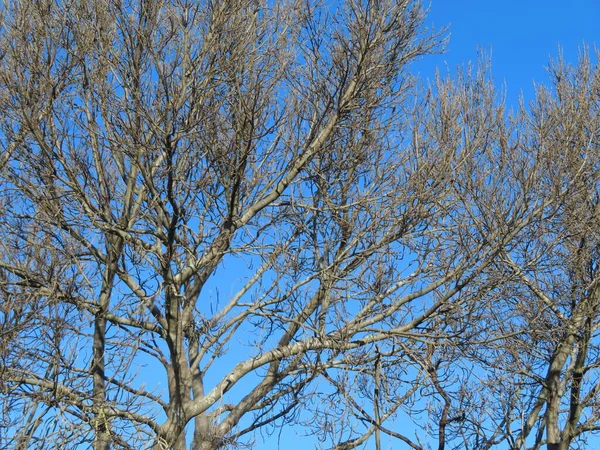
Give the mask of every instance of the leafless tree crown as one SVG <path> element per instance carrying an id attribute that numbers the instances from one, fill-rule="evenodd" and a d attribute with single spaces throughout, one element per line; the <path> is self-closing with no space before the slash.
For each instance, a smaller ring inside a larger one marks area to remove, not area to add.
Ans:
<path id="1" fill-rule="evenodd" d="M 485 62 L 427 86 L 409 73 L 410 62 L 443 49 L 444 33 L 426 29 L 421 2 L 408 0 L 287 1 L 123 0 L 4 0 L 0 16 L 0 447 L 20 449 L 66 448 L 207 450 L 259 446 L 269 435 L 287 430 L 312 445 L 339 450 L 391 444 L 394 448 L 487 449 L 503 443 L 513 449 L 566 449 L 584 445 L 587 434 L 600 429 L 598 225 L 599 217 L 600 71 L 586 53 L 575 68 L 559 60 L 550 66 L 552 88 L 539 88 L 535 102 L 507 112 Z"/>

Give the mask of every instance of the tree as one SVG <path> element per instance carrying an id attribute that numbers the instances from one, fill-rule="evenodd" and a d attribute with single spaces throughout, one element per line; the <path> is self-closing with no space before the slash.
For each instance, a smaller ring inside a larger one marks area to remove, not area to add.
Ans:
<path id="1" fill-rule="evenodd" d="M 64 2 L 22 0 L 4 5 L 0 38 L 0 126 L 2 138 L 0 280 L 2 299 L 2 445 L 17 448 L 133 448 L 213 449 L 254 444 L 257 435 L 295 424 L 330 448 L 349 449 L 387 435 L 419 450 L 427 430 L 435 430 L 440 450 L 466 433 L 477 410 L 460 384 L 473 374 L 462 370 L 485 326 L 485 299 L 519 272 L 500 269 L 532 230 L 553 219 L 579 183 L 589 184 L 595 175 L 574 173 L 576 181 L 544 192 L 545 170 L 528 171 L 549 161 L 537 158 L 535 145 L 506 114 L 485 68 L 423 90 L 406 69 L 412 60 L 442 48 L 442 36 L 424 29 L 421 4 L 409 1 L 349 1 L 335 7 L 307 2 L 108 1 Z M 417 437 L 393 429 L 394 419 L 414 415 L 422 409 L 426 426 Z"/>
<path id="2" fill-rule="evenodd" d="M 494 303 L 483 322 L 490 334 L 505 338 L 477 347 L 475 359 L 491 374 L 491 384 L 484 394 L 486 398 L 501 400 L 490 409 L 496 411 L 495 423 L 502 424 L 495 432 L 507 439 L 511 449 L 531 448 L 538 449 L 544 445 L 550 450 L 586 448 L 586 435 L 600 429 L 598 366 L 599 341 L 598 256 L 599 185 L 598 176 L 600 117 L 598 99 L 600 80 L 598 68 L 593 66 L 589 54 L 583 53 L 577 67 L 570 67 L 560 58 L 549 66 L 553 90 L 540 87 L 527 113 L 523 108 L 519 118 L 528 146 L 535 150 L 536 168 L 529 172 L 546 192 L 568 189 L 570 195 L 561 200 L 556 211 L 538 226 L 525 233 L 517 246 L 503 253 L 496 269 L 507 275 L 506 282 L 494 292 Z"/>

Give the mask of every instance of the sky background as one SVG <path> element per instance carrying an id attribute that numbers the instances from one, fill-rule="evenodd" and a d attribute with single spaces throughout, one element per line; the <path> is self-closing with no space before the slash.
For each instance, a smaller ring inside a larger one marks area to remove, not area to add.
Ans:
<path id="1" fill-rule="evenodd" d="M 544 0 L 507 0 L 501 1 L 475 0 L 424 0 L 425 6 L 430 8 L 425 24 L 438 28 L 449 26 L 449 40 L 444 54 L 427 56 L 413 66 L 412 71 L 423 79 L 433 79 L 436 69 L 445 74 L 449 69 L 453 73 L 456 67 L 477 59 L 479 48 L 491 56 L 493 76 L 497 84 L 506 88 L 508 105 L 516 106 L 520 92 L 529 101 L 534 95 L 533 81 L 547 84 L 548 78 L 545 68 L 551 58 L 556 57 L 560 45 L 567 62 L 575 63 L 584 43 L 593 50 L 595 46 L 600 47 L 600 0 L 572 0 L 568 1 Z M 257 435 L 257 448 L 268 450 L 311 450 L 315 442 L 302 437 L 302 431 L 288 428 L 261 443 L 261 436 Z M 407 446 L 400 442 L 383 438 L 383 448 L 404 450 Z M 396 423 L 397 431 L 412 435 L 409 431 L 414 429 L 411 423 Z M 600 440 L 589 441 L 590 449 L 600 448 Z M 373 450 L 374 446 L 372 440 L 362 449 Z M 436 441 L 430 441 L 431 445 L 436 445 Z"/>
<path id="2" fill-rule="evenodd" d="M 523 93 L 526 100 L 531 100 L 534 92 L 533 81 L 544 84 L 548 83 L 548 75 L 545 69 L 550 59 L 556 57 L 561 46 L 566 62 L 576 63 L 580 49 L 585 43 L 593 51 L 594 45 L 600 48 L 600 0 L 569 0 L 565 1 L 513 0 L 496 1 L 476 0 L 431 0 L 427 23 L 436 27 L 449 26 L 450 39 L 445 54 L 425 57 L 412 69 L 426 78 L 432 78 L 437 67 L 444 73 L 449 69 L 453 72 L 457 66 L 477 59 L 477 49 L 481 48 L 491 55 L 493 76 L 497 84 L 507 86 L 507 104 L 516 106 L 519 94 Z"/>
<path id="3" fill-rule="evenodd" d="M 549 78 L 546 69 L 550 60 L 558 55 L 560 46 L 566 63 L 575 64 L 585 43 L 593 53 L 595 47 L 600 48 L 600 0 L 572 0 L 568 1 L 512 0 L 497 1 L 475 0 L 431 0 L 426 23 L 438 29 L 448 24 L 450 37 L 445 53 L 426 57 L 413 65 L 412 72 L 426 79 L 433 79 L 437 68 L 444 74 L 449 71 L 453 74 L 458 66 L 477 60 L 479 47 L 491 56 L 493 77 L 496 83 L 506 89 L 507 106 L 516 107 L 521 93 L 526 101 L 532 100 L 534 93 L 534 81 L 539 84 L 548 84 Z M 312 448 L 315 444 L 292 430 L 282 430 L 279 442 L 276 435 L 262 444 L 261 448 L 268 449 L 302 450 Z M 382 439 L 383 448 L 391 450 L 409 448 L 401 442 Z M 588 448 L 600 448 L 600 439 L 592 438 L 588 440 Z M 410 435 L 414 427 L 408 422 L 406 428 L 396 430 Z M 361 449 L 371 450 L 375 447 L 372 441 Z M 429 441 L 433 448 L 437 448 L 437 442 Z"/>

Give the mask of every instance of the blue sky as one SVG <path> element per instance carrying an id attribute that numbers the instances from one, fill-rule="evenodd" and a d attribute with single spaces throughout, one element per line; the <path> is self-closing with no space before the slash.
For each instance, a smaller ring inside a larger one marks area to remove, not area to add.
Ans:
<path id="1" fill-rule="evenodd" d="M 452 72 L 457 66 L 476 59 L 478 47 L 491 54 L 494 77 L 497 83 L 506 86 L 509 104 L 515 105 L 520 91 L 529 99 L 533 96 L 533 79 L 544 84 L 548 78 L 544 68 L 552 57 L 556 56 L 560 45 L 567 61 L 575 64 L 580 47 L 585 43 L 592 48 L 596 45 L 600 48 L 600 0 L 574 0 L 568 1 L 542 0 L 511 0 L 497 1 L 475 0 L 431 0 L 427 24 L 438 28 L 448 25 L 450 38 L 445 53 L 426 57 L 415 65 L 414 72 L 420 73 L 423 78 L 432 78 L 437 68 L 444 72 L 449 68 Z M 282 433 L 280 442 L 276 433 L 268 442 L 256 447 L 269 450 L 279 448 L 288 450 L 313 448 L 313 442 L 301 438 L 302 430 L 287 429 Z M 406 447 L 397 441 L 384 440 L 383 447 L 387 449 L 402 449 Z M 407 429 L 398 431 L 411 435 L 412 425 L 406 424 Z M 372 442 L 364 448 L 370 450 L 374 448 Z M 155 369 L 147 366 L 149 372 Z M 401 428 L 403 424 L 395 424 Z"/>
<path id="2" fill-rule="evenodd" d="M 548 79 L 545 69 L 550 59 L 556 56 L 561 45 L 566 62 L 575 63 L 580 49 L 584 43 L 592 49 L 600 46 L 600 0 L 572 0 L 568 1 L 512 0 L 499 1 L 473 0 L 431 0 L 427 22 L 438 28 L 445 25 L 450 25 L 450 40 L 445 54 L 426 57 L 415 68 L 422 76 L 431 78 L 437 66 L 445 73 L 447 67 L 453 71 L 458 65 L 477 59 L 477 47 L 482 48 L 491 55 L 494 78 L 498 84 L 505 84 L 507 89 L 507 100 L 509 105 L 516 105 L 519 93 L 523 93 L 527 101 L 533 96 L 533 80 L 539 83 L 546 83 Z"/>

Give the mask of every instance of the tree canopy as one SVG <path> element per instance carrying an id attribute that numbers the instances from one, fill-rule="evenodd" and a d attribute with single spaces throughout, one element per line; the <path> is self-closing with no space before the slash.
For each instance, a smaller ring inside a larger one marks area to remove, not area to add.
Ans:
<path id="1" fill-rule="evenodd" d="M 444 48 L 445 33 L 426 29 L 422 4 L 408 0 L 349 0 L 337 3 L 303 1 L 17 0 L 3 3 L 0 18 L 0 431 L 0 445 L 6 448 L 183 449 L 260 448 L 263 437 L 288 427 L 312 444 L 337 450 L 373 445 L 378 450 L 391 438 L 395 448 L 492 449 L 584 448 L 587 435 L 600 429 L 599 362 L 600 68 L 586 52 L 575 67 L 558 60 L 550 65 L 550 87 L 538 87 L 535 101 L 508 112 L 485 59 L 452 77 L 439 76 L 429 85 L 411 75 L 410 63 Z"/>

